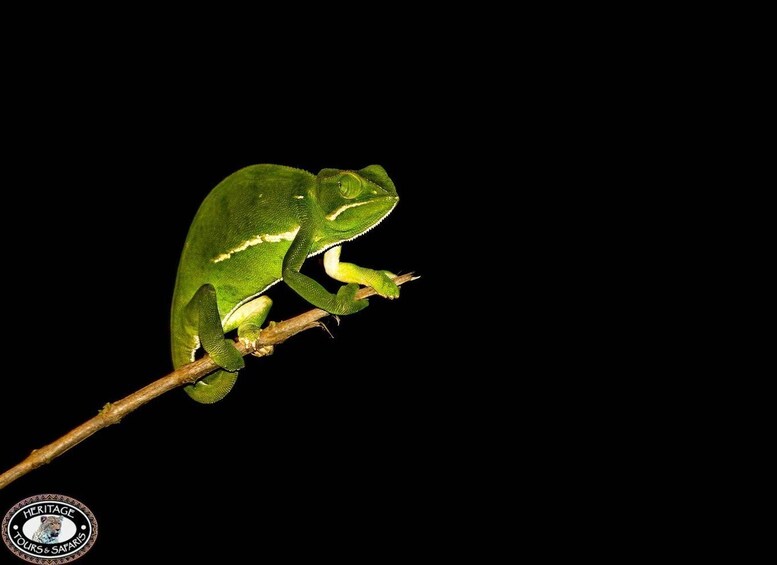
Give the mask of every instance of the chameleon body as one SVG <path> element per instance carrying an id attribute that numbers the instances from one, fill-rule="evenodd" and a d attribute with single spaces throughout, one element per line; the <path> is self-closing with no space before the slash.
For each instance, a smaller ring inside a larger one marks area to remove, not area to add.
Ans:
<path id="1" fill-rule="evenodd" d="M 399 202 L 395 187 L 382 166 L 374 165 L 358 170 L 323 169 L 317 175 L 298 169 L 277 165 L 261 164 L 244 168 L 227 177 L 213 189 L 200 206 L 189 230 L 179 264 L 171 312 L 171 342 L 173 363 L 176 368 L 193 361 L 201 346 L 222 369 L 184 388 L 197 402 L 212 403 L 223 398 L 232 388 L 244 361 L 225 333 L 237 329 L 238 339 L 255 343 L 272 301 L 262 293 L 282 280 L 308 302 L 333 314 L 351 314 L 367 306 L 367 301 L 354 299 L 359 284 L 371 286 L 382 296 L 395 299 L 400 293 L 389 272 L 369 269 L 340 261 L 341 244 L 365 233 L 382 221 Z M 300 271 L 305 259 L 323 252 L 326 274 L 345 283 L 334 295 Z"/>

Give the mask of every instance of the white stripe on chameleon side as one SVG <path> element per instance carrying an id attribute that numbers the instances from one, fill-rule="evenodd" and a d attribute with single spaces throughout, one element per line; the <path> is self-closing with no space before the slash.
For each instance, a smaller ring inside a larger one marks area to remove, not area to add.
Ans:
<path id="1" fill-rule="evenodd" d="M 283 241 L 292 241 L 299 230 L 299 226 L 293 230 L 277 234 L 262 234 L 254 236 L 254 237 L 243 242 L 239 245 L 215 257 L 211 262 L 216 263 L 229 259 L 234 254 L 245 250 L 253 246 L 263 243 L 277 243 Z"/>

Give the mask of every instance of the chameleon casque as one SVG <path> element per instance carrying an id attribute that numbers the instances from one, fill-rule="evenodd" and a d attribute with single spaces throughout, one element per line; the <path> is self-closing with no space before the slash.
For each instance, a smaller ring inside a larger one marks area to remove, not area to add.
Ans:
<path id="1" fill-rule="evenodd" d="M 399 289 L 389 272 L 369 269 L 340 261 L 341 244 L 365 233 L 381 222 L 396 206 L 398 198 L 394 184 L 381 166 L 375 164 L 359 170 L 322 169 L 317 176 L 303 170 L 278 165 L 260 164 L 246 167 L 232 174 L 217 185 L 203 201 L 190 227 L 179 264 L 171 312 L 171 342 L 173 363 L 176 368 L 193 361 L 201 346 L 222 369 L 184 388 L 193 399 L 202 403 L 213 403 L 223 398 L 232 388 L 245 361 L 224 333 L 237 329 L 238 339 L 248 343 L 254 343 L 273 302 L 262 293 L 281 280 L 312 305 L 338 315 L 350 314 L 367 307 L 367 299 L 355 300 L 355 294 L 360 284 L 372 287 L 383 297 L 398 298 Z M 324 252 L 324 270 L 329 276 L 346 284 L 334 295 L 300 271 L 305 259 Z"/>

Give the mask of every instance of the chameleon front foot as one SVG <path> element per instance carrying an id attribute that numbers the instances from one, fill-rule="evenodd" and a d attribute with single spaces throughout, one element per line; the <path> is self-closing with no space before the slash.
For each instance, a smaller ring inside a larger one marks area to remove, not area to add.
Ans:
<path id="1" fill-rule="evenodd" d="M 400 294 L 400 288 L 392 279 L 396 277 L 396 275 L 386 270 L 381 270 L 377 272 L 376 277 L 370 281 L 371 285 L 380 296 L 391 300 L 398 298 Z"/>

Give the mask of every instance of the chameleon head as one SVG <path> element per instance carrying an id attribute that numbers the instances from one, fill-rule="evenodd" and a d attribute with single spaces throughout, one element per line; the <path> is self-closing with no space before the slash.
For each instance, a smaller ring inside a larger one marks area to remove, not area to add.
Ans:
<path id="1" fill-rule="evenodd" d="M 379 223 L 391 212 L 398 202 L 396 188 L 384 169 L 378 165 L 372 165 L 357 171 L 330 169 L 322 169 L 317 176 L 318 201 L 321 207 L 328 228 L 350 237 L 354 237 L 367 231 Z"/>

